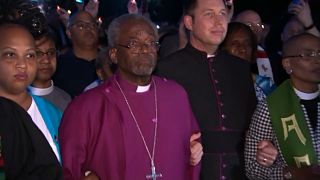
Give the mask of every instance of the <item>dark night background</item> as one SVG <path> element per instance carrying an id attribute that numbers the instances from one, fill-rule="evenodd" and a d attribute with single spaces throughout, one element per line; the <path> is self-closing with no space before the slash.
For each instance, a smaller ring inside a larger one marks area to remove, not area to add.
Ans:
<path id="1" fill-rule="evenodd" d="M 257 11 L 261 15 L 263 22 L 271 23 L 278 20 L 287 9 L 290 0 L 234 0 L 235 8 L 235 14 L 243 10 L 247 9 L 251 9 Z M 148 7 L 150 15 L 153 21 L 159 23 L 163 22 L 176 23 L 179 19 L 181 15 L 182 11 L 182 6 L 183 0 L 148 0 Z M 127 12 L 126 7 L 128 0 L 100 0 L 99 15 L 108 21 L 112 18 Z M 319 13 L 320 5 L 320 0 L 309 0 L 310 6 L 313 12 L 314 20 L 318 22 L 320 19 Z M 72 9 L 72 0 L 60 0 L 59 4 L 63 7 Z M 136 0 L 140 6 L 142 0 Z"/>

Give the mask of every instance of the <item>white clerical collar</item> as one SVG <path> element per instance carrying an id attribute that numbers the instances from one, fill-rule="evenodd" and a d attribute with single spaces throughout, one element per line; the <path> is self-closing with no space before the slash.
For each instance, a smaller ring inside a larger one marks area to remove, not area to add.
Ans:
<path id="1" fill-rule="evenodd" d="M 136 92 L 138 93 L 142 93 L 147 91 L 151 88 L 150 87 L 151 84 L 149 84 L 145 86 L 137 86 Z"/>
<path id="2" fill-rule="evenodd" d="M 47 88 L 40 88 L 34 87 L 30 85 L 28 88 L 31 94 L 39 96 L 42 96 L 50 94 L 54 89 L 54 85 L 52 79 L 51 81 L 51 86 Z"/>
<path id="3" fill-rule="evenodd" d="M 215 54 L 207 54 L 207 58 L 210 58 L 215 57 Z"/>
<path id="4" fill-rule="evenodd" d="M 294 90 L 298 97 L 303 100 L 310 100 L 314 99 L 319 96 L 320 92 L 319 90 L 313 93 L 305 93 L 298 90 L 294 88 Z"/>

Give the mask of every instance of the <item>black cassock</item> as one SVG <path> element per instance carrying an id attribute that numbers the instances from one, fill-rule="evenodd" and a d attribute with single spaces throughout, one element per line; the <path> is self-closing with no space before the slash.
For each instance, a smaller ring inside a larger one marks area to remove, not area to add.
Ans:
<path id="1" fill-rule="evenodd" d="M 202 159 L 201 180 L 230 179 L 245 179 L 244 156 L 244 147 L 245 133 L 248 127 L 256 105 L 256 98 L 250 71 L 250 65 L 246 61 L 230 55 L 222 51 L 218 52 L 213 58 L 207 58 L 207 54 L 196 49 L 189 44 L 185 48 L 170 55 L 166 58 L 159 61 L 156 71 L 158 75 L 163 76 L 176 81 L 184 87 L 188 94 L 192 109 L 199 123 L 202 134 L 202 142 L 204 149 L 204 155 Z"/>

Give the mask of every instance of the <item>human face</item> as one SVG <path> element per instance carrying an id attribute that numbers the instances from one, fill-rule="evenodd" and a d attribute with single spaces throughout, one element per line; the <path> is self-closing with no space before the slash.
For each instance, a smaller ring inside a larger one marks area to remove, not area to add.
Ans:
<path id="1" fill-rule="evenodd" d="M 72 41 L 72 43 L 76 46 L 88 46 L 92 47 L 93 46 L 97 46 L 98 42 L 98 28 L 97 23 L 92 16 L 88 13 L 84 12 L 79 12 L 76 16 L 73 22 L 69 27 L 67 31 L 67 34 Z"/>
<path id="2" fill-rule="evenodd" d="M 132 0 L 128 1 L 127 7 L 128 13 L 133 14 L 138 14 L 139 12 L 139 10 L 137 4 L 135 0 Z"/>
<path id="3" fill-rule="evenodd" d="M 36 49 L 37 55 L 37 60 L 38 68 L 35 81 L 43 82 L 47 82 L 51 80 L 51 78 L 54 73 L 56 69 L 56 50 L 54 42 L 50 38 L 46 38 L 46 37 L 36 41 L 36 45 L 37 51 Z"/>
<path id="4" fill-rule="evenodd" d="M 309 38 L 305 38 L 300 40 L 302 41 L 297 45 L 297 49 L 293 50 L 286 58 L 285 56 L 283 62 L 285 70 L 292 70 L 292 73 L 290 75 L 292 81 L 295 87 L 300 90 L 306 92 L 310 91 L 311 92 L 318 88 L 318 84 L 320 83 L 320 41 L 318 38 L 314 38 L 307 37 Z"/>
<path id="5" fill-rule="evenodd" d="M 2 37 L 0 39 L 0 93 L 2 96 L 9 95 L 17 95 L 25 92 L 28 85 L 34 80 L 37 68 L 36 57 L 36 53 L 35 49 L 34 40 L 30 33 L 25 29 L 20 26 L 13 25 L 11 26 L 4 26 L 0 27 L 0 33 Z"/>
<path id="6" fill-rule="evenodd" d="M 231 54 L 235 56 L 239 57 L 250 62 L 252 59 L 252 46 L 250 38 L 248 34 L 244 30 L 240 29 L 227 36 L 225 45 L 225 49 Z"/>
<path id="7" fill-rule="evenodd" d="M 262 39 L 264 26 L 260 17 L 256 12 L 249 10 L 248 10 L 241 13 L 236 17 L 236 21 L 239 22 L 243 23 L 249 26 L 254 33 L 255 33 L 257 38 L 257 41 L 259 44 Z"/>
<path id="8" fill-rule="evenodd" d="M 228 21 L 228 12 L 225 5 L 222 0 L 198 0 L 197 5 L 192 14 L 184 16 L 184 22 L 186 26 L 190 31 L 190 41 L 193 46 L 199 50 L 207 52 L 208 54 L 212 54 L 216 50 L 219 45 L 224 39 L 226 34 Z"/>
<path id="9" fill-rule="evenodd" d="M 254 20 L 251 21 L 253 22 L 246 22 L 245 24 L 249 26 L 250 28 L 255 34 L 257 38 L 258 42 L 262 42 L 261 41 L 263 37 L 264 29 L 265 27 L 263 23 L 262 25 L 261 19 L 259 22 L 258 17 Z"/>
<path id="10" fill-rule="evenodd" d="M 157 50 L 153 43 L 157 42 L 156 35 L 153 28 L 145 22 L 141 20 L 129 20 L 122 24 L 117 43 L 116 48 L 111 49 L 111 56 L 112 61 L 118 64 L 119 71 L 121 76 L 126 79 L 136 84 L 142 85 L 148 83 L 151 74 L 155 68 L 157 55 Z M 132 45 L 134 45 L 139 48 L 127 48 Z"/>

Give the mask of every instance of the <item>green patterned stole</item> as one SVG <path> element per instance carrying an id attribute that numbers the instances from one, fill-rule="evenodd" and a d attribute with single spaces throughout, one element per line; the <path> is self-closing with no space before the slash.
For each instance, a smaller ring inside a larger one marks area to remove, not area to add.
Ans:
<path id="1" fill-rule="evenodd" d="M 286 162 L 289 166 L 293 166 L 298 167 L 307 166 L 317 164 L 317 158 L 315 150 L 313 146 L 312 140 L 304 114 L 300 104 L 300 100 L 295 93 L 290 80 L 288 80 L 283 83 L 267 98 L 268 108 L 270 113 L 271 119 L 272 124 L 278 140 L 281 151 Z"/>

